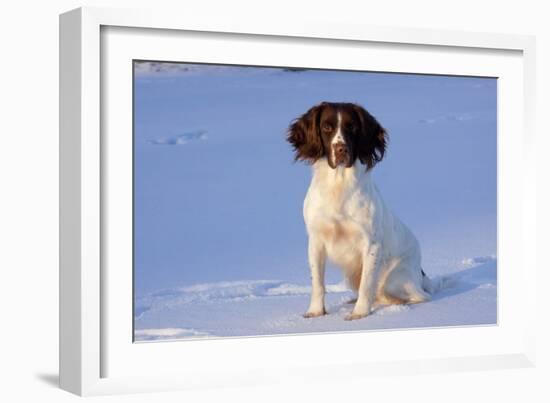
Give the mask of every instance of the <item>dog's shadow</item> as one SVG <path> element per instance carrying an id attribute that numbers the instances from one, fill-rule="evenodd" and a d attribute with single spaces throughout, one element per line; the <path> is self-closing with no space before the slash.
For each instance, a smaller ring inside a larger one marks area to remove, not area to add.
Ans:
<path id="1" fill-rule="evenodd" d="M 435 293 L 432 298 L 433 301 L 441 300 L 467 292 L 482 286 L 496 286 L 497 282 L 497 262 L 495 258 L 491 257 L 485 259 L 476 265 L 456 272 L 441 278 L 435 278 L 435 280 L 442 280 L 445 285 L 442 289 Z"/>

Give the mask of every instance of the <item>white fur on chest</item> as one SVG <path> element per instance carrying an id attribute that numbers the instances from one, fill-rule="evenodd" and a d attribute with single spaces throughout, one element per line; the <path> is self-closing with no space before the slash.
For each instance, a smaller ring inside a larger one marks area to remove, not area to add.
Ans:
<path id="1" fill-rule="evenodd" d="M 362 252 L 367 247 L 369 242 L 374 242 L 380 234 L 380 223 L 377 217 L 377 213 L 381 213 L 379 206 L 380 200 L 369 173 L 359 164 L 350 168 L 339 167 L 335 169 L 330 168 L 325 160 L 318 160 L 313 167 L 314 172 L 311 184 L 304 202 L 304 217 L 309 236 L 315 238 L 317 242 L 322 243 L 329 258 L 346 271 L 354 271 L 360 269 Z"/>
<path id="2" fill-rule="evenodd" d="M 333 219 L 351 221 L 367 230 L 375 231 L 375 219 L 377 207 L 380 203 L 378 192 L 368 172 L 364 172 L 364 168 L 356 165 L 350 168 L 338 167 L 334 169 L 330 168 L 325 159 L 316 162 L 313 167 L 313 177 L 304 202 L 304 218 L 308 227 L 326 219 Z"/>

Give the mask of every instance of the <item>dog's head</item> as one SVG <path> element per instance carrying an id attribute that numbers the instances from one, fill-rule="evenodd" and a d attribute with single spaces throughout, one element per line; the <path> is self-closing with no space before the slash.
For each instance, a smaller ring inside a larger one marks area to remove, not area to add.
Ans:
<path id="1" fill-rule="evenodd" d="M 386 150 L 387 135 L 385 130 L 372 115 L 361 106 L 351 103 L 334 103 L 324 102 L 311 108 L 300 117 L 293 121 L 288 130 L 287 140 L 291 143 L 295 151 L 295 159 L 312 163 L 326 156 L 329 167 L 334 168 L 338 166 L 351 167 L 357 159 L 369 169 L 382 159 Z"/>

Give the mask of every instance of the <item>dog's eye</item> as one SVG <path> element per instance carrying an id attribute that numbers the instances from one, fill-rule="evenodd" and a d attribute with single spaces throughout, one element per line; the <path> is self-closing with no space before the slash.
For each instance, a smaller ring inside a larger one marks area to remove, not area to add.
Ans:
<path id="1" fill-rule="evenodd" d="M 356 127 L 353 123 L 349 123 L 347 126 L 348 131 L 353 131 L 351 132 L 355 131 Z"/>
<path id="2" fill-rule="evenodd" d="M 330 124 L 326 123 L 325 122 L 322 126 L 322 130 L 328 132 L 332 130 L 332 126 Z"/>

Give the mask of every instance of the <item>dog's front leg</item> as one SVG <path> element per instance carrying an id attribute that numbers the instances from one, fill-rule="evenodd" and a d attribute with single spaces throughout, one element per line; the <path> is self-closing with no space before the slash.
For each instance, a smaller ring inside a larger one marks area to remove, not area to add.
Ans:
<path id="1" fill-rule="evenodd" d="M 377 243 L 370 243 L 362 257 L 362 269 L 361 278 L 358 291 L 357 299 L 352 313 L 345 318 L 347 320 L 353 320 L 362 318 L 366 316 L 370 313 L 374 302 L 376 290 L 376 282 L 379 270 L 380 260 L 379 258 L 380 244 L 376 242 Z"/>
<path id="2" fill-rule="evenodd" d="M 307 318 L 316 317 L 326 314 L 324 304 L 325 288 L 324 279 L 326 254 L 324 246 L 321 241 L 313 237 L 310 237 L 308 245 L 308 257 L 311 275 L 312 284 L 311 299 L 309 308 L 303 316 Z"/>

